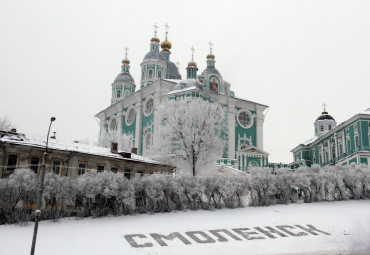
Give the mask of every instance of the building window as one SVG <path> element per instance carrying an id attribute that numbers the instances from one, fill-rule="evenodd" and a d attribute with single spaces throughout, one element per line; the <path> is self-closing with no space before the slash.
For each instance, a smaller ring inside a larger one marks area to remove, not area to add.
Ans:
<path id="1" fill-rule="evenodd" d="M 100 173 L 104 171 L 104 166 L 102 165 L 98 165 L 97 168 L 97 172 Z"/>
<path id="2" fill-rule="evenodd" d="M 130 107 L 127 111 L 126 115 L 126 119 L 125 119 L 127 127 L 128 126 L 129 126 L 133 123 L 135 116 L 135 109 L 132 107 Z"/>
<path id="3" fill-rule="evenodd" d="M 129 180 L 130 180 L 131 176 L 131 170 L 126 169 L 124 172 L 124 177 Z"/>
<path id="4" fill-rule="evenodd" d="M 55 174 L 60 174 L 61 170 L 61 161 L 56 161 L 58 160 L 54 161 L 53 160 L 52 167 L 52 172 Z"/>
<path id="5" fill-rule="evenodd" d="M 110 131 L 116 131 L 117 127 L 117 122 L 115 117 L 112 117 L 110 123 Z"/>
<path id="6" fill-rule="evenodd" d="M 162 71 L 160 70 L 159 69 L 157 74 L 159 79 L 162 78 Z"/>
<path id="7" fill-rule="evenodd" d="M 31 157 L 30 166 L 30 168 L 34 173 L 38 173 L 39 163 L 39 158 L 35 157 Z"/>
<path id="8" fill-rule="evenodd" d="M 137 174 L 142 177 L 143 175 L 144 177 L 144 172 L 140 171 L 138 171 Z"/>
<path id="9" fill-rule="evenodd" d="M 244 128 L 248 128 L 252 126 L 252 117 L 251 113 L 247 110 L 240 110 L 238 114 L 237 118 L 239 125 L 243 127 Z"/>
<path id="10" fill-rule="evenodd" d="M 218 81 L 214 78 L 212 78 L 210 82 L 210 90 L 211 92 L 218 93 Z"/>
<path id="11" fill-rule="evenodd" d="M 154 101 L 152 97 L 148 97 L 145 101 L 144 108 L 144 112 L 145 116 L 149 116 L 152 112 L 154 107 Z"/>
<path id="12" fill-rule="evenodd" d="M 84 163 L 79 163 L 78 171 L 78 175 L 83 175 L 85 173 L 86 169 L 86 164 Z"/>
<path id="13" fill-rule="evenodd" d="M 18 156 L 14 154 L 10 154 L 8 155 L 7 170 L 7 175 L 8 175 L 14 172 L 15 168 L 16 170 L 17 160 Z"/>
<path id="14" fill-rule="evenodd" d="M 141 80 L 145 79 L 144 78 L 144 73 L 145 75 L 144 69 L 141 74 Z"/>
<path id="15" fill-rule="evenodd" d="M 148 74 L 149 78 L 153 78 L 153 70 L 151 68 L 149 71 L 149 76 Z"/>
<path id="16" fill-rule="evenodd" d="M 360 146 L 359 141 L 359 137 L 357 134 L 355 137 L 355 147 L 358 148 Z"/>
<path id="17" fill-rule="evenodd" d="M 151 142 L 152 138 L 151 133 L 147 133 L 145 137 L 145 149 L 148 150 L 150 148 L 151 144 L 152 140 Z"/>
<path id="18" fill-rule="evenodd" d="M 112 167 L 111 170 L 113 173 L 117 173 L 118 172 L 118 168 L 116 167 Z"/>
<path id="19" fill-rule="evenodd" d="M 320 131 L 323 131 L 324 130 L 324 126 L 321 124 L 320 125 Z"/>
<path id="20" fill-rule="evenodd" d="M 117 98 L 120 98 L 121 96 L 121 90 L 117 90 Z"/>
<path id="21" fill-rule="evenodd" d="M 125 97 L 126 97 L 130 96 L 130 92 L 131 91 L 127 90 L 125 92 Z"/>
<path id="22" fill-rule="evenodd" d="M 331 130 L 332 128 L 331 124 L 328 125 L 328 130 Z"/>

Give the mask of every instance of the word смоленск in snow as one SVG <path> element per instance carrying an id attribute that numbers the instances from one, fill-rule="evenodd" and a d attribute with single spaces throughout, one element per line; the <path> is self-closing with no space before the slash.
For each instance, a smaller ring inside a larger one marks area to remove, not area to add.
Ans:
<path id="1" fill-rule="evenodd" d="M 308 224 L 306 226 L 296 225 L 281 225 L 273 227 L 267 226 L 263 227 L 245 228 L 234 228 L 230 230 L 224 229 L 218 229 L 203 231 L 188 231 L 182 234 L 178 232 L 173 232 L 168 235 L 166 235 L 155 233 L 151 233 L 146 235 L 142 234 L 130 234 L 124 235 L 124 237 L 132 247 L 138 248 L 153 247 L 155 242 L 156 243 L 161 246 L 169 246 L 169 241 L 180 240 L 184 245 L 189 245 L 193 243 L 203 244 L 207 244 L 219 242 L 227 242 L 230 240 L 240 241 L 245 240 L 267 239 L 268 238 L 273 239 L 281 237 L 290 237 L 288 236 L 300 237 L 310 235 L 319 235 L 319 233 L 326 235 L 330 235 L 331 234 L 318 229 L 312 225 Z"/>

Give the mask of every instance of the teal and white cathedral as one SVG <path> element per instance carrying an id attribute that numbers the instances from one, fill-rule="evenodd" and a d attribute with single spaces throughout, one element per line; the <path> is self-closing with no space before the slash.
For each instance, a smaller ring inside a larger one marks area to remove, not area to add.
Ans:
<path id="1" fill-rule="evenodd" d="M 317 164 L 321 166 L 332 165 L 345 165 L 370 164 L 370 108 L 353 116 L 349 119 L 337 125 L 335 118 L 328 114 L 324 104 L 324 110 L 320 116 L 318 116 L 314 123 L 314 131 L 315 135 L 307 141 L 298 145 L 291 151 L 293 154 L 293 162 L 287 167 L 296 168 L 303 165 L 310 166 L 314 164 Z"/>
<path id="2" fill-rule="evenodd" d="M 154 116 L 159 105 L 173 99 L 181 98 L 206 98 L 221 105 L 226 113 L 227 123 L 227 139 L 223 157 L 219 163 L 243 170 L 247 170 L 250 166 L 266 166 L 268 162 L 268 154 L 263 149 L 263 136 L 264 112 L 268 106 L 243 99 L 237 97 L 231 89 L 231 84 L 225 80 L 215 65 L 215 56 L 212 52 L 212 47 L 210 43 L 210 52 L 206 57 L 206 67 L 199 75 L 197 64 L 192 57 L 186 68 L 186 79 L 182 79 L 177 66 L 170 59 L 172 45 L 169 41 L 167 31 L 164 41 L 160 42 L 155 33 L 154 37 L 150 41 L 149 51 L 144 57 L 140 65 L 141 73 L 140 82 L 138 86 L 130 73 L 130 62 L 127 57 L 122 61 L 121 71 L 111 85 L 112 94 L 111 105 L 96 115 L 100 122 L 100 135 L 109 132 L 119 132 L 132 135 L 134 139 L 134 145 L 140 155 L 145 155 L 148 149 L 158 137 L 158 126 L 155 122 Z M 136 90 L 137 86 L 141 88 Z"/>

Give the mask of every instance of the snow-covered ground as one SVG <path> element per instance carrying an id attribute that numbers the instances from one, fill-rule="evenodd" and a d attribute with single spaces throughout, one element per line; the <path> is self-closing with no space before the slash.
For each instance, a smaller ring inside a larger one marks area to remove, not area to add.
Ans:
<path id="1" fill-rule="evenodd" d="M 194 211 L 166 213 L 149 215 L 139 215 L 77 220 L 73 218 L 63 219 L 58 222 L 48 221 L 40 223 L 36 249 L 36 254 L 55 255 L 87 254 L 92 255 L 153 254 L 192 254 L 210 254 L 214 255 L 223 254 L 360 254 L 370 254 L 370 201 L 345 201 L 341 202 L 326 202 L 307 204 L 280 205 L 265 207 L 251 207 L 235 209 L 225 209 L 213 211 Z M 0 254 L 11 255 L 28 254 L 30 250 L 33 228 L 33 223 L 26 226 L 6 225 L 0 226 Z M 173 232 L 179 233 L 172 236 L 174 240 L 167 237 Z M 157 234 L 166 236 L 167 238 L 159 238 Z M 276 232 L 266 233 L 268 229 Z M 133 246 L 152 246 L 150 247 L 131 247 Z M 303 230 L 298 225 L 309 230 Z M 211 231 L 217 229 L 222 231 Z"/>

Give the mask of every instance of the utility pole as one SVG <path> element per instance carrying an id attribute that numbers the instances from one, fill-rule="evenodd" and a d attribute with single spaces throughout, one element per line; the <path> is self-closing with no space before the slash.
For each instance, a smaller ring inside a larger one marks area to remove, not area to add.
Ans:
<path id="1" fill-rule="evenodd" d="M 46 162 L 48 155 L 47 156 L 48 148 L 48 143 L 51 125 L 56 119 L 55 117 L 51 117 L 50 122 L 49 129 L 48 129 L 46 145 L 44 154 L 43 155 L 42 167 L 41 174 L 40 183 L 40 187 L 37 199 L 35 214 L 35 222 L 33 236 L 31 250 L 31 255 L 34 255 L 36 242 L 38 227 L 39 222 L 41 215 L 42 200 L 42 196 L 44 188 L 44 181 L 46 166 Z"/>

